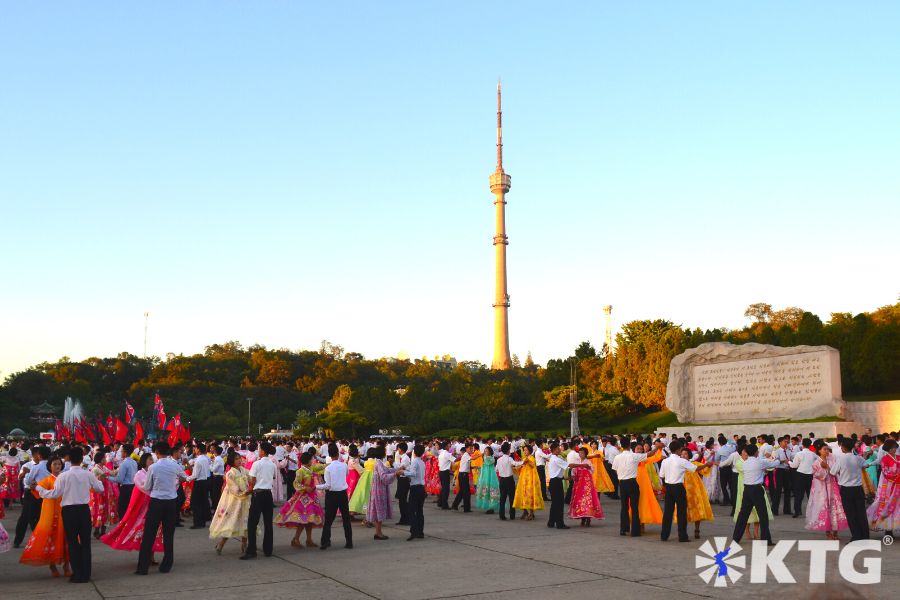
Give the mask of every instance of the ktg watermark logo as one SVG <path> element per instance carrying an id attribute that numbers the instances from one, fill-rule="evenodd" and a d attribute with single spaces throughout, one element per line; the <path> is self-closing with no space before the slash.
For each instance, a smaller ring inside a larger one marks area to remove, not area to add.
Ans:
<path id="1" fill-rule="evenodd" d="M 750 557 L 745 554 L 741 545 L 724 537 L 714 537 L 712 545 L 708 539 L 701 546 L 695 560 L 695 567 L 700 570 L 698 574 L 706 583 L 711 583 L 716 587 L 725 587 L 743 578 L 749 557 L 749 583 L 768 583 L 770 574 L 776 583 L 796 583 L 797 581 L 784 563 L 785 559 L 792 550 L 809 553 L 809 583 L 825 583 L 826 568 L 830 554 L 836 553 L 838 570 L 842 578 L 852 584 L 873 584 L 881 582 L 881 542 L 877 540 L 862 540 L 848 543 L 842 549 L 838 540 L 781 540 L 771 549 L 765 540 L 753 540 Z M 862 552 L 875 553 L 879 556 L 862 556 L 861 569 L 856 569 L 855 558 Z"/>

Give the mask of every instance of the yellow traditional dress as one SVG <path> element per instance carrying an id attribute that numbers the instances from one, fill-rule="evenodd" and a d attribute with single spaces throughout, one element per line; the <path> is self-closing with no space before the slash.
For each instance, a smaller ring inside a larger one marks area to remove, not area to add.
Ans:
<path id="1" fill-rule="evenodd" d="M 687 522 L 709 521 L 714 520 L 714 517 L 706 488 L 701 478 L 704 467 L 709 468 L 709 465 L 694 461 L 693 464 L 698 467 L 698 472 L 685 471 L 684 478 L 684 485 L 688 504 L 687 509 Z M 677 514 L 675 520 L 677 523 Z"/>
<path id="2" fill-rule="evenodd" d="M 516 491 L 512 506 L 517 509 L 532 510 L 542 510 L 544 507 L 544 503 L 538 474 L 535 460 L 533 456 L 529 456 L 523 459 L 523 463 L 520 469 L 518 482 L 516 487 Z"/>
<path id="3" fill-rule="evenodd" d="M 597 492 L 602 493 L 613 492 L 615 488 L 605 467 L 604 460 L 604 456 L 602 452 L 595 453 L 587 455 L 593 468 L 593 481 Z"/>
<path id="4" fill-rule="evenodd" d="M 471 456 L 471 464 L 470 462 L 471 473 L 470 478 L 473 485 L 476 485 L 479 479 L 481 469 L 483 465 L 484 459 L 482 452 L 479 450 L 475 450 Z"/>

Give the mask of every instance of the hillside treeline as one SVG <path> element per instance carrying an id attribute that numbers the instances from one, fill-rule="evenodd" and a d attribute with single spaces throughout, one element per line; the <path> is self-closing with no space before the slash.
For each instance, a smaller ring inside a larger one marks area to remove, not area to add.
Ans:
<path id="1" fill-rule="evenodd" d="M 508 371 L 493 372 L 478 362 L 464 362 L 451 369 L 441 362 L 367 358 L 325 341 L 318 350 L 270 349 L 230 342 L 208 346 L 202 354 L 144 358 L 125 353 L 114 357 L 46 362 L 8 376 L 0 388 L 0 432 L 20 427 L 32 433 L 31 408 L 45 402 L 61 409 L 66 396 L 80 400 L 88 415 L 121 413 L 127 398 L 140 417 L 149 417 L 158 391 L 170 416 L 180 411 L 195 433 L 235 434 L 247 432 L 248 415 L 251 432 L 296 424 L 306 431 L 321 425 L 342 434 L 361 434 L 384 428 L 400 428 L 415 435 L 448 430 L 534 432 L 566 427 L 572 394 L 571 375 L 574 364 L 582 429 L 598 428 L 623 417 L 663 407 L 670 359 L 684 350 L 709 341 L 756 342 L 785 346 L 826 344 L 840 350 L 844 396 L 900 392 L 900 303 L 856 315 L 835 312 L 825 324 L 817 316 L 797 308 L 775 310 L 765 303 L 750 305 L 745 314 L 753 323 L 740 330 L 686 328 L 664 320 L 633 321 L 624 325 L 617 336 L 613 354 L 584 342 L 568 357 L 549 360 L 545 367 L 528 360 Z"/>

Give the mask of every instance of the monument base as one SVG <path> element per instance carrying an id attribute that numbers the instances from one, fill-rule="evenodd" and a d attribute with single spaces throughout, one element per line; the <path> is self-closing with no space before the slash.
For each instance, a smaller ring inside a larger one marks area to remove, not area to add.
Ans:
<path id="1" fill-rule="evenodd" d="M 689 432 L 695 441 L 700 434 L 706 439 L 712 437 L 717 438 L 719 433 L 724 434 L 729 440 L 734 435 L 744 435 L 748 438 L 765 434 L 771 434 L 776 437 L 799 434 L 806 438 L 811 431 L 818 438 L 836 438 L 837 434 L 848 436 L 854 433 L 861 435 L 865 432 L 865 426 L 861 423 L 854 421 L 826 421 L 822 422 L 800 422 L 726 424 L 714 425 L 672 426 L 662 427 L 656 430 L 655 435 L 665 433 L 670 436 L 674 433 L 680 437 Z"/>

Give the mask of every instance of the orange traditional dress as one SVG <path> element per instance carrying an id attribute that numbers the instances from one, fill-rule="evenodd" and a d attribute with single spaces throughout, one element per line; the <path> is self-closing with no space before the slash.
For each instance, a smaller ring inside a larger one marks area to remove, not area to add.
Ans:
<path id="1" fill-rule="evenodd" d="M 54 499 L 44 499 L 41 506 L 41 513 L 37 526 L 34 530 L 20 558 L 20 563 L 35 566 L 44 566 L 68 563 L 68 552 L 62 520 L 61 503 L 61 498 Z M 50 475 L 36 484 L 44 489 L 51 490 L 55 487 L 56 476 Z"/>
<path id="2" fill-rule="evenodd" d="M 470 479 L 474 488 L 475 484 L 476 485 L 480 475 L 480 471 L 484 462 L 484 458 L 482 452 L 479 450 L 475 450 L 471 456 L 470 468 L 471 470 Z"/>
<path id="3" fill-rule="evenodd" d="M 639 503 L 639 519 L 642 524 L 661 524 L 663 515 L 661 508 L 655 494 L 650 478 L 647 467 L 653 468 L 652 464 L 662 461 L 662 452 L 656 452 L 653 456 L 640 463 L 638 468 L 636 477 L 640 492 Z"/>
<path id="4" fill-rule="evenodd" d="M 602 452 L 598 452 L 587 455 L 593 470 L 593 481 L 595 488 L 598 493 L 602 493 L 613 492 L 615 489 L 610 477 L 605 467 L 604 460 L 604 456 Z"/>
<path id="5" fill-rule="evenodd" d="M 519 472 L 519 479 L 516 487 L 516 491 L 512 506 L 517 509 L 532 510 L 543 510 L 544 504 L 540 482 L 536 466 L 535 457 L 529 456 L 523 459 L 523 463 Z"/>

